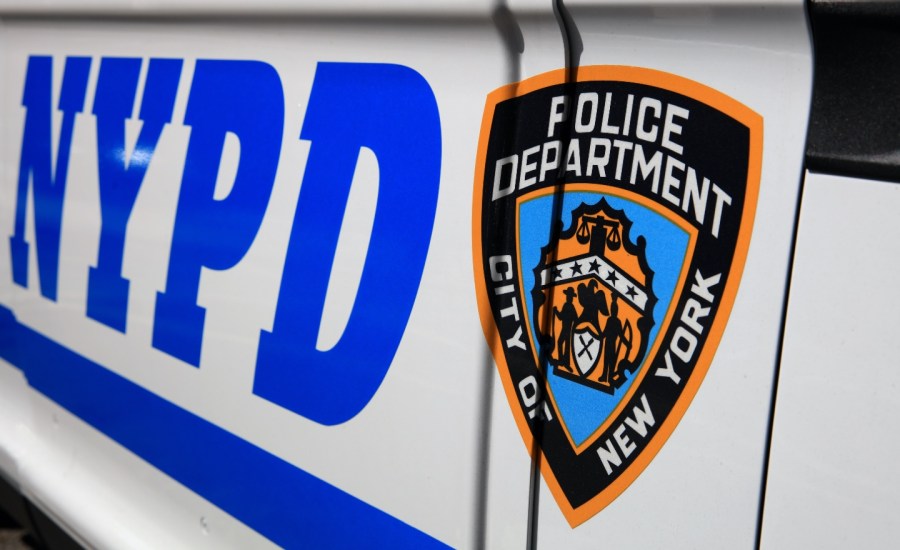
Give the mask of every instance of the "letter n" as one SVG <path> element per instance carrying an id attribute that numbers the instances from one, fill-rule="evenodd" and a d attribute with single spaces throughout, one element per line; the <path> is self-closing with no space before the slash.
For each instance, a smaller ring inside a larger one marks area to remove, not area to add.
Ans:
<path id="1" fill-rule="evenodd" d="M 33 213 L 40 292 L 46 298 L 56 301 L 62 215 L 65 193 L 66 181 L 75 117 L 83 108 L 91 59 L 86 57 L 70 57 L 66 59 L 58 107 L 62 115 L 56 159 L 53 163 L 51 142 L 52 136 L 52 58 L 44 56 L 29 57 L 22 103 L 26 110 L 17 189 L 15 227 L 10 242 L 13 282 L 25 288 L 28 284 L 29 244 L 25 241 L 27 200 L 30 183 L 33 195 Z"/>

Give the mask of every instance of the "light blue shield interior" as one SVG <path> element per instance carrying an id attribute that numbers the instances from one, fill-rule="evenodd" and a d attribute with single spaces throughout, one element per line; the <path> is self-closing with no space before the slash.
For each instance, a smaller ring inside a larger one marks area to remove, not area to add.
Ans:
<path id="1" fill-rule="evenodd" d="M 688 233 L 662 215 L 633 201 L 596 192 L 566 192 L 563 197 L 562 212 L 563 231 L 568 230 L 572 222 L 572 211 L 583 203 L 594 206 L 604 197 L 613 209 L 624 210 L 626 217 L 632 221 L 629 239 L 634 243 L 641 234 L 646 238 L 646 260 L 654 275 L 651 287 L 658 300 L 653 309 L 654 324 L 649 333 L 646 350 L 651 350 L 672 300 L 681 271 L 685 262 L 690 237 Z M 646 354 L 644 360 L 613 395 L 555 375 L 550 368 L 547 376 L 548 384 L 557 405 L 561 419 L 576 445 L 580 445 L 594 433 L 613 411 L 643 368 L 647 359 Z M 548 245 L 554 196 L 548 195 L 524 201 L 520 205 L 518 213 L 519 225 L 519 243 L 523 291 L 525 298 L 527 315 L 532 328 L 532 343 L 538 342 L 535 333 L 533 303 L 531 292 L 534 287 L 534 269 L 541 260 L 541 248 Z"/>

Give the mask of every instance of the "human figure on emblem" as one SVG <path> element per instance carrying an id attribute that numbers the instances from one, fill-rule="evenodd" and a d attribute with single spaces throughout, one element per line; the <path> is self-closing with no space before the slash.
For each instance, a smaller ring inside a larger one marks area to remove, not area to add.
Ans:
<path id="1" fill-rule="evenodd" d="M 619 343 L 624 333 L 622 324 L 618 317 L 618 313 L 617 296 L 613 294 L 609 315 L 604 332 L 604 346 L 605 352 L 603 357 L 604 365 L 604 378 L 606 383 L 610 383 L 617 373 L 615 372 L 618 365 L 618 355 L 620 350 Z"/>
<path id="2" fill-rule="evenodd" d="M 578 295 L 579 301 L 583 309 L 581 315 L 578 319 L 578 323 L 586 322 L 592 325 L 595 329 L 598 335 L 602 335 L 599 319 L 599 314 L 609 315 L 604 291 L 596 290 L 598 286 L 597 281 L 592 279 L 586 284 L 583 283 L 578 286 Z"/>
<path id="3" fill-rule="evenodd" d="M 576 295 L 575 291 L 572 287 L 568 287 L 563 291 L 566 297 L 566 301 L 563 305 L 561 310 L 554 307 L 554 314 L 561 322 L 561 327 L 557 341 L 557 355 L 559 360 L 559 364 L 568 367 L 570 351 L 570 345 L 573 326 L 578 315 L 573 302 Z"/>

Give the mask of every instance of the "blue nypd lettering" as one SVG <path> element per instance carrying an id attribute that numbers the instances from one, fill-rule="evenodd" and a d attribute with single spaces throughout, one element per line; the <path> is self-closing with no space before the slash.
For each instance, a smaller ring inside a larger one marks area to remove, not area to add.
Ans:
<path id="1" fill-rule="evenodd" d="M 27 287 L 29 246 L 25 239 L 26 208 L 29 182 L 33 193 L 35 237 L 40 293 L 48 299 L 56 301 L 63 203 L 65 196 L 67 174 L 75 116 L 83 110 L 91 59 L 82 57 L 71 57 L 66 60 L 58 108 L 62 117 L 56 161 L 51 162 L 51 118 L 52 60 L 47 57 L 33 57 L 29 60 L 22 103 L 28 113 L 25 123 L 17 188 L 15 228 L 10 240 L 11 263 L 14 283 Z"/>
<path id="2" fill-rule="evenodd" d="M 123 333 L 128 333 L 129 280 L 121 273 L 129 219 L 166 124 L 181 123 L 191 129 L 176 209 L 165 288 L 157 294 L 151 345 L 193 367 L 200 367 L 206 310 L 197 303 L 201 269 L 226 270 L 238 265 L 250 248 L 265 217 L 278 168 L 285 122 L 285 99 L 279 75 L 272 66 L 259 61 L 197 60 L 190 83 L 182 77 L 182 59 L 100 58 L 93 105 L 86 105 L 92 57 L 66 57 L 58 103 L 52 106 L 53 58 L 35 55 L 29 59 L 22 102 L 25 118 L 17 191 L 14 231 L 9 240 L 13 283 L 28 288 L 29 255 L 34 248 L 41 296 L 57 301 L 60 247 L 69 160 L 76 116 L 87 111 L 95 116 L 101 224 L 96 266 L 88 267 L 87 317 Z M 333 425 L 349 420 L 365 407 L 385 377 L 405 330 L 423 272 L 437 206 L 441 153 L 440 119 L 433 92 L 423 76 L 408 67 L 388 64 L 318 63 L 300 137 L 311 145 L 290 237 L 272 331 L 261 331 L 253 393 L 320 424 Z M 335 346 L 327 351 L 316 350 L 316 338 L 358 153 L 363 146 L 375 152 L 380 175 L 374 222 L 359 288 L 345 331 Z M 236 176 L 227 197 L 219 198 L 214 193 L 226 136 L 230 132 L 241 143 Z M 139 99 L 141 128 L 132 154 L 125 151 L 125 126 Z M 179 88 L 190 86 L 183 120 L 172 120 Z M 57 144 L 52 144 L 54 108 L 63 118 Z M 35 230 L 35 243 L 26 241 L 26 222 L 31 215 Z M 146 71 L 143 92 L 138 96 L 141 69 Z M 27 211 L 29 188 L 33 197 L 31 212 Z"/>
<path id="3" fill-rule="evenodd" d="M 182 64 L 181 60 L 165 59 L 152 59 L 149 64 L 139 117 L 142 122 L 141 130 L 133 153 L 126 159 L 125 136 L 125 122 L 131 115 L 137 89 L 142 59 L 106 58 L 101 63 L 93 110 L 97 123 L 98 172 L 102 223 L 97 266 L 90 269 L 87 303 L 87 316 L 121 332 L 125 333 L 129 285 L 129 281 L 121 276 L 127 226 L 136 198 L 165 125 L 171 121 Z"/>
<path id="4" fill-rule="evenodd" d="M 199 60 L 196 65 L 184 123 L 192 128 L 176 215 L 166 289 L 157 296 L 153 340 L 153 346 L 195 366 L 199 366 L 205 311 L 196 303 L 201 267 L 224 270 L 235 266 L 249 249 L 262 222 L 277 171 L 284 121 L 284 101 L 280 78 L 269 64 L 251 61 L 219 61 Z M 231 193 L 219 201 L 213 197 L 220 160 L 227 132 L 235 133 L 241 144 L 240 160 Z"/>
<path id="5" fill-rule="evenodd" d="M 273 332 L 261 334 L 254 393 L 322 424 L 339 424 L 351 418 L 369 402 L 388 370 L 409 318 L 425 262 L 437 200 L 441 150 L 440 131 L 422 131 L 439 128 L 438 111 L 428 84 L 418 73 L 399 65 L 344 64 L 320 63 L 300 138 L 312 142 L 290 241 Z M 341 340 L 329 351 L 316 350 L 316 337 L 355 164 L 361 146 L 371 148 L 379 162 L 380 181 L 371 240 L 353 310 Z"/>

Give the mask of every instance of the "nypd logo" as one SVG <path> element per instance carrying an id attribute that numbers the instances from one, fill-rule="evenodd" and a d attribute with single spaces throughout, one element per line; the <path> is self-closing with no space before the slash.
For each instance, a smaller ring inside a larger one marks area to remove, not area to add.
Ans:
<path id="1" fill-rule="evenodd" d="M 279 66 L 251 59 L 34 55 L 19 59 L 5 54 L 4 167 L 0 180 L 0 297 L 0 362 L 18 368 L 30 387 L 55 403 L 49 410 L 41 397 L 35 413 L 63 408 L 121 446 L 102 463 L 118 462 L 126 450 L 204 499 L 202 507 L 219 509 L 284 548 L 447 548 L 444 543 L 325 480 L 293 453 L 327 455 L 342 436 L 333 431 L 322 439 L 302 439 L 362 415 L 393 364 L 417 297 L 430 244 L 440 188 L 442 128 L 436 98 L 427 79 L 413 68 L 392 63 L 306 62 L 299 58 Z M 346 288 L 341 279 L 354 285 L 343 324 L 329 321 L 330 298 Z M 349 275 L 341 257 L 350 248 L 358 255 L 360 271 Z M 54 47 L 89 44 L 87 34 L 77 39 L 53 36 Z M 328 340 L 318 340 L 328 322 L 341 328 Z M 361 197 L 367 199 L 363 223 L 353 223 Z M 264 434 L 300 443 L 289 450 Z M 83 480 L 101 472 L 96 465 L 81 469 Z M 70 455 L 69 443 L 42 453 Z M 219 541 L 240 530 L 219 530 Z M 91 456 L 110 447 L 91 444 Z"/>
<path id="2" fill-rule="evenodd" d="M 608 505 L 646 468 L 684 414 L 711 363 L 737 291 L 751 235 L 761 168 L 762 119 L 743 105 L 705 86 L 670 74 L 638 68 L 599 66 L 578 68 L 576 82 L 566 81 L 566 71 L 552 72 L 496 90 L 487 99 L 476 171 L 474 210 L 474 262 L 481 319 L 521 434 L 569 523 L 576 527 Z"/>
<path id="3" fill-rule="evenodd" d="M 202 368 L 208 311 L 199 296 L 203 270 L 228 271 L 242 263 L 256 244 L 265 219 L 272 219 L 273 190 L 279 177 L 302 178 L 293 219 L 283 220 L 283 265 L 259 264 L 258 271 L 280 284 L 272 325 L 241 336 L 257 345 L 252 394 L 325 426 L 343 423 L 357 415 L 375 394 L 393 361 L 417 296 L 434 223 L 440 181 L 441 127 L 436 100 L 428 82 L 416 70 L 396 64 L 320 62 L 312 73 L 299 136 L 284 136 L 296 113 L 284 107 L 297 98 L 297 89 L 285 89 L 277 69 L 266 62 L 250 60 L 51 56 L 34 55 L 27 59 L 21 103 L 24 115 L 17 179 L 3 181 L 2 195 L 15 198 L 0 205 L 0 220 L 14 220 L 0 268 L 21 291 L 38 292 L 45 301 L 58 304 L 66 248 L 96 249 L 82 266 L 69 261 L 68 277 L 87 275 L 85 303 L 61 303 L 60 308 L 82 308 L 87 319 L 127 336 L 135 333 L 128 321 L 132 303 L 153 303 L 151 346 L 192 368 Z M 374 155 L 379 171 L 373 222 L 352 309 L 339 340 L 326 350 L 316 342 L 357 163 L 364 148 Z M 148 248 L 167 250 L 165 286 L 157 290 L 131 281 L 123 267 L 127 248 L 134 250 L 142 235 Z M 166 177 L 180 179 L 172 211 L 156 206 L 151 217 L 132 216 L 147 201 L 144 189 L 159 185 L 163 178 L 150 176 L 155 170 L 168 170 Z M 306 141 L 310 149 L 302 174 L 285 175 L 282 148 L 288 139 Z M 65 235 L 64 217 L 96 212 L 99 235 L 84 227 Z M 68 187 L 94 188 L 96 204 L 81 204 L 68 198 Z M 236 168 L 225 193 L 216 192 L 221 166 L 231 162 Z M 255 302 L 258 289 L 251 284 L 237 290 L 233 300 Z M 89 171 L 68 170 L 76 155 Z M 225 141 L 235 138 L 240 147 L 229 152 Z M 182 115 L 174 108 L 180 97 L 186 106 Z M 177 139 L 173 129 L 189 136 L 186 143 Z M 182 148 L 180 156 L 164 153 Z M 406 175 L 416 173 L 415 184 Z"/>

